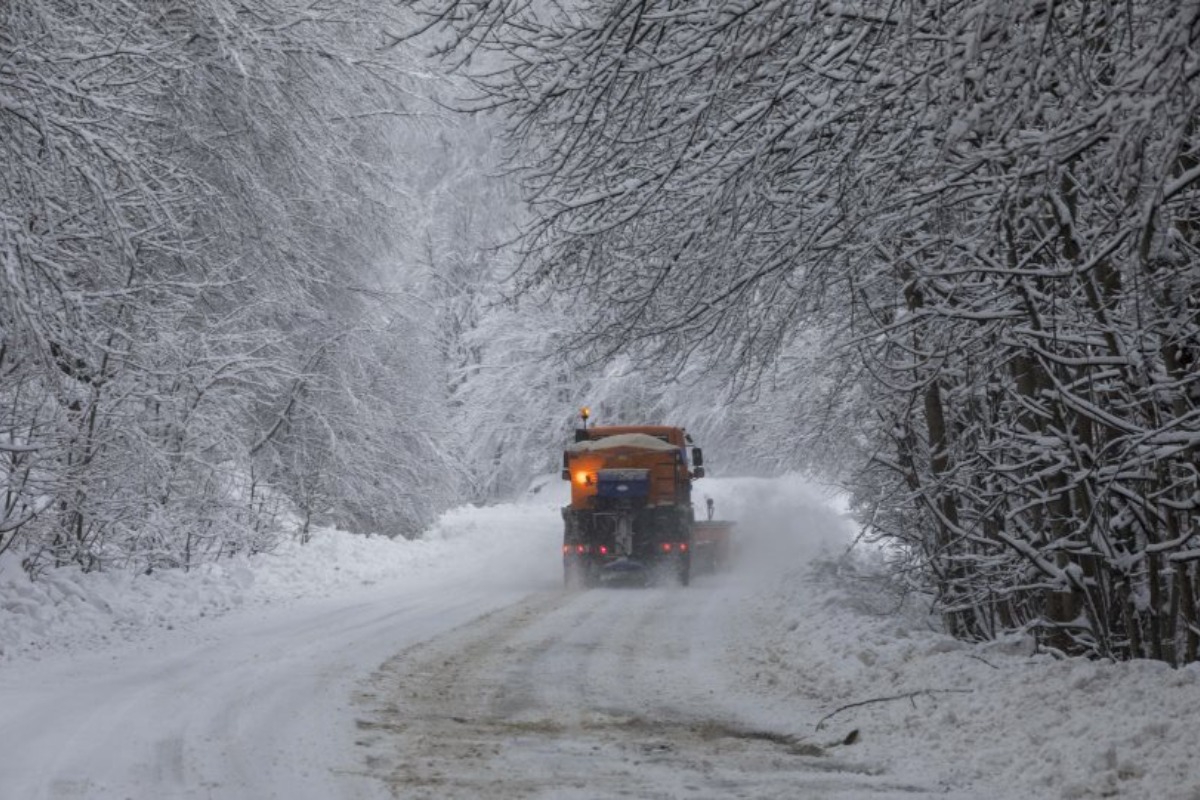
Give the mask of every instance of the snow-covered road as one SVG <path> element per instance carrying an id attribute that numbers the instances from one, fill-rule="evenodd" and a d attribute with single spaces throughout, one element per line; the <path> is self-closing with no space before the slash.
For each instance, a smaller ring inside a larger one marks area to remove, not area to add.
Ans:
<path id="1" fill-rule="evenodd" d="M 8 603 L 10 611 L 36 611 L 33 658 L 13 658 L 0 671 L 0 798 L 368 798 L 440 792 L 438 775 L 461 774 L 462 797 L 480 794 L 488 765 L 461 758 L 458 725 L 491 734 L 506 754 L 513 730 L 532 736 L 546 725 L 542 751 L 514 751 L 509 794 L 521 796 L 529 786 L 552 797 L 561 794 L 562 748 L 577 748 L 594 736 L 557 736 L 585 725 L 612 748 L 669 746 L 694 765 L 691 771 L 660 762 L 647 785 L 688 786 L 706 753 L 739 741 L 749 756 L 814 760 L 812 747 L 771 738 L 718 709 L 725 675 L 706 666 L 705 637 L 720 639 L 724 617 L 705 621 L 730 599 L 713 578 L 701 578 L 693 589 L 567 593 L 560 587 L 558 496 L 489 509 L 463 509 L 446 517 L 432 535 L 434 551 L 399 559 L 391 580 L 387 571 L 334 588 L 289 572 L 240 578 L 247 593 L 266 582 L 259 604 L 192 613 L 225 584 L 239 582 L 236 568 L 196 584 L 178 583 L 179 575 L 97 591 L 84 575 L 52 594 L 45 585 L 12 582 L 6 589 L 23 604 Z M 112 611 L 130 640 L 89 631 L 82 622 L 100 606 L 164 605 L 169 595 L 193 597 L 165 616 Z M 325 569 L 361 574 L 366 555 L 354 550 L 325 552 Z M 603 790 L 604 773 L 575 770 L 572 780 L 584 797 Z M 756 774 L 753 760 L 716 768 Z M 296 599 L 312 583 L 323 597 Z M 408 691 L 416 705 L 400 707 Z"/>
<path id="2" fill-rule="evenodd" d="M 141 798 L 373 798 L 390 796 L 384 784 L 368 774 L 357 738 L 355 695 L 380 664 L 406 648 L 559 584 L 556 530 L 549 506 L 522 504 L 486 511 L 470 508 L 446 515 L 426 542 L 394 542 L 323 531 L 311 545 L 203 574 L 164 574 L 130 580 L 127 575 L 54 576 L 29 585 L 10 563 L 0 597 L 0 653 L 9 652 L 8 664 L 0 660 L 0 800 Z"/>
<path id="3" fill-rule="evenodd" d="M 367 701 L 372 711 L 360 722 L 371 768 L 401 797 L 424 798 L 784 798 L 863 798 L 925 796 L 939 788 L 901 782 L 882 773 L 879 765 L 855 759 L 841 743 L 793 735 L 760 723 L 758 707 L 738 690 L 738 672 L 728 667 L 739 655 L 728 650 L 737 591 L 710 579 L 688 589 L 603 590 L 572 595 L 544 592 L 392 659 L 374 677 Z"/>
<path id="4" fill-rule="evenodd" d="M 381 784 L 361 776 L 361 755 L 355 752 L 353 696 L 356 686 L 379 664 L 400 650 L 521 597 L 495 588 L 436 593 L 426 587 L 406 592 L 375 592 L 375 597 L 307 603 L 222 619 L 197 634 L 198 641 L 181 635 L 159 642 L 159 648 L 6 670 L 0 675 L 1 735 L 0 798 L 320 798 L 388 796 Z"/>
<path id="5" fill-rule="evenodd" d="M 698 577 L 690 587 L 564 591 L 561 584 L 556 483 L 521 503 L 450 511 L 420 543 L 321 531 L 309 545 L 185 574 L 51 573 L 31 584 L 11 561 L 0 561 L 0 799 L 315 798 L 786 798 L 1167 798 L 1200 798 L 1200 772 L 1193 743 L 1200 738 L 1200 668 L 1171 669 L 1159 663 L 1101 664 L 1034 654 L 1025 638 L 971 646 L 942 635 L 916 599 L 898 594 L 863 560 L 835 562 L 852 531 L 835 508 L 799 479 L 706 481 L 700 493 L 715 496 L 719 513 L 740 520 L 741 561 L 731 575 Z"/>

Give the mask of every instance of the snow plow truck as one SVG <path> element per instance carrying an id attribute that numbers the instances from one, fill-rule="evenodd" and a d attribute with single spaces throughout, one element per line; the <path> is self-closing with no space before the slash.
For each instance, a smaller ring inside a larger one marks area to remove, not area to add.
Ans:
<path id="1" fill-rule="evenodd" d="M 586 408 L 581 413 L 584 426 L 575 430 L 575 441 L 564 450 L 562 478 L 571 482 L 571 503 L 562 509 L 564 524 L 563 551 L 564 583 L 569 587 L 589 587 L 609 582 L 651 582 L 670 579 L 686 586 L 691 580 L 694 551 L 716 538 L 727 542 L 729 524 L 711 521 L 697 528 L 692 505 L 692 481 L 704 475 L 703 454 L 682 428 L 654 425 L 587 427 L 589 414 Z"/>

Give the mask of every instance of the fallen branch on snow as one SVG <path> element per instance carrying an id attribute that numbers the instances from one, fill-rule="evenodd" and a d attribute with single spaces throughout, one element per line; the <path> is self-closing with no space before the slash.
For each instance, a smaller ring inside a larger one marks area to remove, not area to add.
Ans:
<path id="1" fill-rule="evenodd" d="M 873 698 L 844 705 L 824 716 L 816 725 L 816 730 L 821 730 L 825 722 L 842 711 L 870 704 L 890 701 L 908 699 L 912 702 L 916 696 L 931 696 L 938 693 L 972 693 L 970 689 L 924 689 L 897 695 Z M 913 708 L 917 707 L 913 701 Z"/>

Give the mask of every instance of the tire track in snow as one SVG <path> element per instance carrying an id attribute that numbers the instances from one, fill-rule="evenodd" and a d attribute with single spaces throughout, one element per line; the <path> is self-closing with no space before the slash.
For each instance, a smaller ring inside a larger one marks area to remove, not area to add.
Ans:
<path id="1" fill-rule="evenodd" d="M 231 615 L 208 625 L 196 640 L 186 642 L 185 631 L 160 649 L 133 648 L 50 664 L 36 674 L 28 667 L 18 675 L 0 672 L 0 799 L 10 800 L 125 800 L 129 798 L 348 798 L 363 800 L 387 795 L 380 783 L 358 773 L 352 712 L 346 710 L 347 700 L 371 669 L 406 644 L 426 640 L 460 623 L 517 601 L 523 593 L 476 588 L 439 594 L 417 585 L 405 588 L 385 587 L 359 595 Z"/>
<path id="2" fill-rule="evenodd" d="M 935 788 L 897 784 L 873 766 L 830 755 L 819 746 L 782 733 L 748 728 L 721 700 L 723 674 L 710 663 L 729 654 L 696 652 L 726 644 L 719 627 L 734 617 L 713 613 L 725 601 L 711 587 L 542 593 L 402 653 L 382 666 L 360 697 L 359 741 L 369 773 L 383 780 L 398 798 L 742 798 L 870 798 L 943 794 Z"/>

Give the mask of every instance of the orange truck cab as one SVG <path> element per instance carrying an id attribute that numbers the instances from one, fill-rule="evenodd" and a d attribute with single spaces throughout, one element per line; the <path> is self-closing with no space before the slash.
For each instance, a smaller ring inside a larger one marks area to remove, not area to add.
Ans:
<path id="1" fill-rule="evenodd" d="M 563 556 L 565 584 L 590 586 L 607 580 L 672 578 L 686 586 L 690 579 L 694 521 L 691 481 L 704 475 L 701 448 L 694 447 L 683 428 L 655 425 L 588 427 L 584 427 L 576 430 L 575 441 L 564 450 L 562 478 L 571 481 L 571 503 L 562 510 L 564 522 Z"/>

